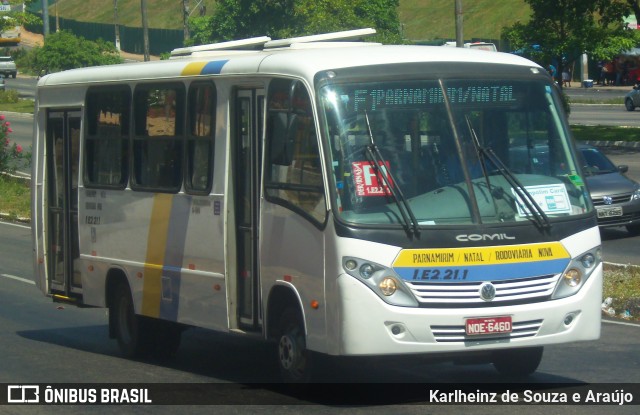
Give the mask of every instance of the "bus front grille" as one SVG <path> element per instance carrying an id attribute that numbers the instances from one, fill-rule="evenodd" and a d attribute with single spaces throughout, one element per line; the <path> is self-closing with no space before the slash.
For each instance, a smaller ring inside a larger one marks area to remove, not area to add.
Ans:
<path id="1" fill-rule="evenodd" d="M 479 294 L 484 281 L 455 283 L 429 282 L 421 282 L 405 281 L 422 307 L 435 307 L 440 308 L 448 306 L 457 308 L 464 307 L 493 307 L 530 302 L 537 302 L 549 299 L 557 284 L 560 274 L 555 274 L 527 278 L 495 281 L 491 281 L 495 289 L 495 297 L 489 301 L 483 300 Z"/>

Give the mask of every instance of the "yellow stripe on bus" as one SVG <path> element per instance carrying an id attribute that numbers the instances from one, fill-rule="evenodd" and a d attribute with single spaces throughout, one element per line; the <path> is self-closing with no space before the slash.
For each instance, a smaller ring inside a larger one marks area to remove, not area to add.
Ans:
<path id="1" fill-rule="evenodd" d="M 493 265 L 562 259 L 571 257 L 560 242 L 545 243 L 518 245 L 464 248 L 422 249 L 412 249 L 402 250 L 394 262 L 393 267 L 432 267 L 472 265 Z"/>
<path id="2" fill-rule="evenodd" d="M 168 234 L 169 222 L 173 196 L 169 194 L 156 194 L 154 198 L 148 235 L 146 260 L 144 268 L 143 297 L 141 314 L 152 317 L 159 317 L 162 285 L 162 274 Z"/>
<path id="3" fill-rule="evenodd" d="M 186 65 L 181 74 L 183 76 L 187 76 L 200 75 L 207 62 L 193 62 Z"/>

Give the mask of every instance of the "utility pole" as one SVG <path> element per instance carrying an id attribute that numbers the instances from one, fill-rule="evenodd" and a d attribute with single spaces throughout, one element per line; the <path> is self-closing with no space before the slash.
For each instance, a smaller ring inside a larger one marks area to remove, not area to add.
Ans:
<path id="1" fill-rule="evenodd" d="M 56 32 L 59 32 L 60 28 L 59 23 L 58 4 L 59 1 L 56 1 L 55 4 L 55 10 L 56 28 Z"/>
<path id="2" fill-rule="evenodd" d="M 120 35 L 119 31 L 118 10 L 118 0 L 114 0 L 114 15 L 115 35 L 115 46 L 118 51 L 120 51 Z"/>
<path id="3" fill-rule="evenodd" d="M 50 31 L 49 26 L 49 21 L 48 4 L 48 0 L 42 0 L 43 25 L 43 33 L 45 38 L 48 36 Z"/>
<path id="4" fill-rule="evenodd" d="M 456 46 L 462 48 L 460 47 L 464 47 L 463 24 L 463 9 L 462 0 L 455 0 L 455 15 L 456 37 Z"/>
<path id="5" fill-rule="evenodd" d="M 188 22 L 190 13 L 189 8 L 189 0 L 183 0 L 183 18 L 184 36 L 184 40 L 186 40 L 190 38 L 190 34 Z"/>
<path id="6" fill-rule="evenodd" d="M 150 60 L 149 49 L 148 25 L 147 12 L 147 5 L 146 0 L 141 0 L 141 10 L 142 20 L 143 32 L 144 54 L 144 60 L 145 62 Z"/>

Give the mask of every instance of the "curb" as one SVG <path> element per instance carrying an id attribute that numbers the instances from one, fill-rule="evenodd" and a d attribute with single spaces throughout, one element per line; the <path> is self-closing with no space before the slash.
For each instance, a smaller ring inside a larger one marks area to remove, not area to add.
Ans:
<path id="1" fill-rule="evenodd" d="M 29 218 L 20 217 L 16 217 L 12 215 L 4 213 L 0 213 L 0 222 L 14 223 L 27 224 L 31 224 L 31 219 Z"/>
<path id="2" fill-rule="evenodd" d="M 640 150 L 640 142 L 613 141 L 601 140 L 587 140 L 585 141 L 576 141 L 576 143 L 591 145 L 597 147 L 601 147 L 608 148 L 612 147 L 621 148 L 632 149 L 636 149 Z"/>

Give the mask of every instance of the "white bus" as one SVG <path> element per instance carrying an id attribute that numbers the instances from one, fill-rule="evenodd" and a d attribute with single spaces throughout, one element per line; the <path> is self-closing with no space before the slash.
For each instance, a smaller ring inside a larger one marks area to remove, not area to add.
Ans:
<path id="1" fill-rule="evenodd" d="M 109 309 L 109 332 L 126 356 L 176 353 L 182 330 L 191 326 L 261 337 L 278 344 L 277 356 L 285 381 L 308 381 L 316 354 L 335 356 L 449 355 L 492 362 L 500 373 L 526 375 L 536 370 L 545 345 L 599 338 L 602 271 L 600 234 L 558 92 L 543 68 L 515 55 L 452 48 L 384 45 L 343 40 L 374 32 L 361 30 L 283 40 L 258 38 L 176 50 L 170 60 L 79 69 L 48 75 L 39 80 L 36 99 L 33 184 L 34 263 L 37 286 L 56 301 Z"/>

